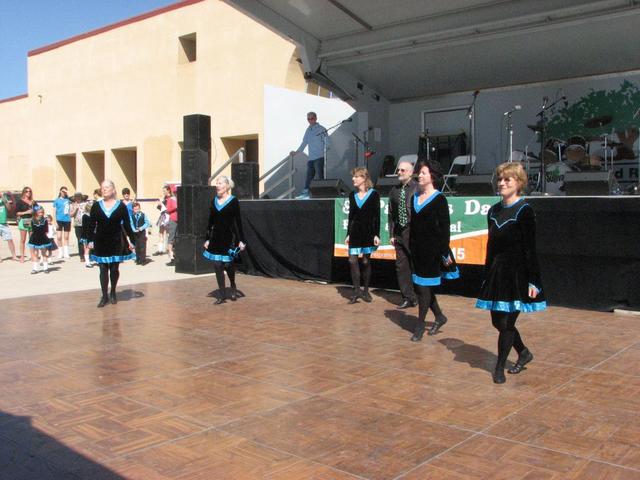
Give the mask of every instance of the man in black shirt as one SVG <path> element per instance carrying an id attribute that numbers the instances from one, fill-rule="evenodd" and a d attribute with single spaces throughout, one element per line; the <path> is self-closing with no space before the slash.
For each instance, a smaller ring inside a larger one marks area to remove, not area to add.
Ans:
<path id="1" fill-rule="evenodd" d="M 411 202 L 416 189 L 416 181 L 412 178 L 413 170 L 413 165 L 406 161 L 401 161 L 397 167 L 398 179 L 400 183 L 391 190 L 389 196 L 388 224 L 391 244 L 395 247 L 396 257 L 396 271 L 399 285 L 402 296 L 402 301 L 397 308 L 403 309 L 417 305 L 412 279 L 409 244 L 409 228 L 411 212 Z"/>

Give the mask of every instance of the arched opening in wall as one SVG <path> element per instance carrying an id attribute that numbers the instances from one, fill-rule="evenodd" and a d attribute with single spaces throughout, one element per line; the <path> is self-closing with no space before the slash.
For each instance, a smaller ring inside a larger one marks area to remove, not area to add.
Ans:
<path id="1" fill-rule="evenodd" d="M 72 193 L 77 190 L 76 161 L 76 154 L 62 154 L 60 155 L 56 155 L 55 176 L 55 185 L 56 189 L 63 185 L 68 187 L 69 191 Z"/>
<path id="2" fill-rule="evenodd" d="M 133 197 L 137 195 L 138 190 L 137 179 L 137 147 L 124 147 L 112 149 L 113 158 L 113 162 L 111 166 L 111 176 L 119 191 L 123 188 L 129 188 Z"/>
<path id="3" fill-rule="evenodd" d="M 80 175 L 79 188 L 88 192 L 92 192 L 94 189 L 99 188 L 101 183 L 105 178 L 105 151 L 94 151 L 92 152 L 82 152 L 83 160 L 81 164 L 81 170 Z"/>

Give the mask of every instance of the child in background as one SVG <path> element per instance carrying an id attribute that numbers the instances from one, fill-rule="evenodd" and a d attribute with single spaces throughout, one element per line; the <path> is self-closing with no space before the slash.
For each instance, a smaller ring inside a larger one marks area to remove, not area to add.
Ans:
<path id="1" fill-rule="evenodd" d="M 57 229 L 55 224 L 53 221 L 52 215 L 48 214 L 46 218 L 48 222 L 47 237 L 50 239 L 51 243 L 50 247 L 48 248 L 49 252 L 49 257 L 53 257 L 52 253 L 56 250 L 59 250 L 56 241 Z M 60 260 L 63 258 L 59 256 Z"/>
<path id="2" fill-rule="evenodd" d="M 36 205 L 33 210 L 32 229 L 27 245 L 31 250 L 31 257 L 33 265 L 31 274 L 35 274 L 38 273 L 38 254 L 42 255 L 42 265 L 44 273 L 48 273 L 48 267 L 49 247 L 51 246 L 51 242 L 47 235 L 48 231 L 48 222 L 44 215 L 44 211 L 42 207 Z"/>
<path id="3" fill-rule="evenodd" d="M 82 232 L 80 242 L 84 247 L 84 252 L 85 268 L 92 268 L 93 265 L 90 259 L 89 236 L 89 231 L 91 222 L 90 215 L 91 208 L 93 202 L 86 202 L 84 208 L 84 212 L 82 216 Z"/>
<path id="4" fill-rule="evenodd" d="M 146 262 L 147 229 L 151 226 L 146 216 L 141 210 L 139 202 L 133 202 L 133 214 L 131 218 L 131 224 L 135 237 L 135 242 L 136 264 L 145 266 Z"/>

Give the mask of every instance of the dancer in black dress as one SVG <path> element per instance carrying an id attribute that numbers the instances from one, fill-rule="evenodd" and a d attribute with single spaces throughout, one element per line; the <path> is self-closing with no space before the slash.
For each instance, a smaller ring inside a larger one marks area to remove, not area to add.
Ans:
<path id="1" fill-rule="evenodd" d="M 345 241 L 348 247 L 350 269 L 354 292 L 349 302 L 351 304 L 356 303 L 359 297 L 366 302 L 371 302 L 372 298 L 369 292 L 369 287 L 371 272 L 370 256 L 378 247 L 380 243 L 379 235 L 380 225 L 380 195 L 372 188 L 373 184 L 366 168 L 359 167 L 352 170 L 352 180 L 356 191 L 349 194 L 349 210 L 347 234 Z M 362 278 L 363 292 L 359 291 Z"/>
<path id="2" fill-rule="evenodd" d="M 531 312 L 543 310 L 547 307 L 543 294 L 535 243 L 535 216 L 532 208 L 521 195 L 527 182 L 526 174 L 520 163 L 503 163 L 497 167 L 495 175 L 498 180 L 498 192 L 502 198 L 501 202 L 492 206 L 488 213 L 488 229 L 489 233 L 485 269 L 485 278 L 475 307 L 491 311 L 492 324 L 499 331 L 498 344 L 498 357 L 493 377 L 494 383 L 504 383 L 506 379 L 504 373 L 506 361 L 512 347 L 518 352 L 518 359 L 514 366 L 507 371 L 512 374 L 520 373 L 526 364 L 533 360 L 533 356 L 523 342 L 515 325 L 519 312 Z"/>
<path id="3" fill-rule="evenodd" d="M 215 304 L 220 304 L 226 302 L 224 270 L 226 271 L 230 281 L 231 292 L 230 299 L 235 302 L 237 298 L 237 289 L 235 281 L 235 273 L 234 258 L 240 251 L 244 250 L 246 245 L 242 227 L 239 202 L 236 197 L 230 194 L 230 190 L 234 187 L 233 181 L 228 176 L 220 176 L 216 181 L 216 195 L 210 209 L 207 239 L 204 245 L 203 257 L 213 262 L 220 295 Z"/>
<path id="4" fill-rule="evenodd" d="M 413 267 L 412 279 L 418 299 L 419 309 L 418 322 L 411 340 L 416 342 L 421 340 L 426 327 L 425 318 L 430 308 L 436 317 L 434 323 L 428 334 L 434 336 L 447 321 L 438 304 L 432 287 L 440 285 L 443 279 L 459 279 L 459 273 L 449 246 L 450 234 L 450 220 L 447 199 L 436 187 L 441 182 L 443 174 L 438 163 L 428 161 L 418 165 L 418 186 L 411 202 L 410 238 L 409 242 Z"/>
<path id="5" fill-rule="evenodd" d="M 42 207 L 36 205 L 33 209 L 33 215 L 31 223 L 31 233 L 27 245 L 31 251 L 31 257 L 33 266 L 31 274 L 36 274 L 38 271 L 38 255 L 40 254 L 42 258 L 42 268 L 45 273 L 49 273 L 48 266 L 48 259 L 50 255 L 50 248 L 52 244 L 51 240 L 47 235 L 49 224 L 46 218 Z"/>
<path id="6" fill-rule="evenodd" d="M 91 260 L 99 264 L 102 295 L 97 307 L 102 308 L 109 302 L 117 304 L 116 290 L 119 274 L 119 263 L 131 259 L 135 259 L 134 249 L 135 239 L 127 207 L 121 201 L 116 198 L 116 191 L 114 183 L 110 180 L 104 180 L 101 185 L 102 199 L 94 203 L 91 208 L 89 227 L 87 234 L 89 248 L 93 250 L 90 256 Z M 109 295 L 109 279 L 111 283 L 111 290 Z"/>

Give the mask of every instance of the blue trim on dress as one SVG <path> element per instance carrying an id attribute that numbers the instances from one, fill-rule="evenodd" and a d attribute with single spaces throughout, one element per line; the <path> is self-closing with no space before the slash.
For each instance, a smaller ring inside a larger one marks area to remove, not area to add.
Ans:
<path id="1" fill-rule="evenodd" d="M 495 223 L 496 227 L 500 229 L 502 227 L 510 222 L 516 222 L 519 214 L 522 209 L 529 204 L 527 203 L 523 203 L 525 204 L 521 205 L 517 212 L 515 213 L 514 217 L 507 220 L 503 223 L 502 224 L 498 224 L 497 220 L 493 217 L 493 213 L 490 219 Z M 504 208 L 509 208 L 517 204 L 520 200 L 518 202 L 514 202 L 510 207 L 506 207 Z"/>
<path id="2" fill-rule="evenodd" d="M 121 202 L 120 200 L 116 200 L 116 201 L 109 211 L 108 212 L 104 204 L 104 200 L 99 200 L 98 203 L 101 209 L 107 218 L 111 218 L 110 217 L 120 204 Z"/>
<path id="3" fill-rule="evenodd" d="M 203 253 L 203 257 L 208 260 L 212 261 L 216 261 L 226 263 L 231 263 L 233 259 L 230 256 L 226 255 L 212 254 L 206 250 L 204 250 Z"/>
<path id="4" fill-rule="evenodd" d="M 428 204 L 439 194 L 441 193 L 440 191 L 436 190 L 433 194 L 426 199 L 423 203 L 419 203 L 419 199 L 420 193 L 416 192 L 414 195 L 413 203 L 416 213 L 418 213 Z"/>
<path id="5" fill-rule="evenodd" d="M 35 245 L 29 242 L 27 244 L 28 248 L 41 250 L 43 249 L 47 249 L 52 246 L 52 243 L 50 242 L 46 244 L 40 245 Z"/>
<path id="6" fill-rule="evenodd" d="M 414 284 L 421 286 L 436 286 L 441 285 L 441 277 L 421 277 L 415 274 L 412 274 L 412 280 Z"/>
<path id="7" fill-rule="evenodd" d="M 357 205 L 360 210 L 366 201 L 367 201 L 371 194 L 374 190 L 375 189 L 371 188 L 365 193 L 365 195 L 361 200 L 359 197 L 357 192 L 354 193 L 354 197 Z"/>
<path id="8" fill-rule="evenodd" d="M 127 255 L 120 255 L 105 257 L 101 256 L 97 256 L 93 254 L 90 254 L 90 260 L 99 263 L 119 263 L 128 260 L 135 259 L 137 255 L 133 252 Z"/>
<path id="9" fill-rule="evenodd" d="M 442 274 L 441 275 L 442 278 L 448 280 L 452 280 L 460 278 L 460 273 L 458 268 L 456 267 L 455 271 L 446 272 Z"/>
<path id="10" fill-rule="evenodd" d="M 376 251 L 379 248 L 376 246 L 370 246 L 368 247 L 357 247 L 349 248 L 348 253 L 349 255 L 370 254 Z"/>
<path id="11" fill-rule="evenodd" d="M 513 301 L 509 302 L 505 301 L 490 301 L 478 299 L 475 306 L 477 308 L 493 311 L 510 312 L 508 313 L 519 311 L 527 313 L 545 310 L 547 306 L 546 301 L 529 303 L 518 301 Z"/>
<path id="12" fill-rule="evenodd" d="M 228 203 L 234 198 L 236 198 L 232 195 L 230 195 L 224 203 L 220 204 L 218 201 L 218 197 L 216 196 L 214 199 L 214 205 L 217 211 L 220 211 L 225 208 Z"/>

